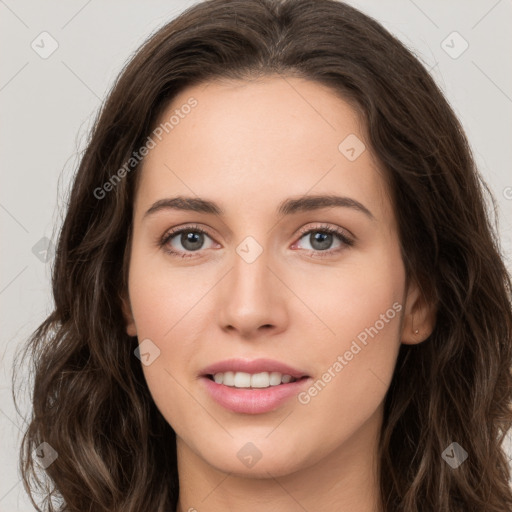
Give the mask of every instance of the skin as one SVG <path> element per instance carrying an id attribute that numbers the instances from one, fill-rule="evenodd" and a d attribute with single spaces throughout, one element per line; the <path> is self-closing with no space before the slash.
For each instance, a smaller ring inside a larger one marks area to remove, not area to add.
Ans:
<path id="1" fill-rule="evenodd" d="M 180 489 L 179 511 L 260 511 L 267 506 L 281 512 L 310 510 L 364 512 L 380 510 L 376 456 L 385 395 L 390 385 L 400 344 L 421 342 L 433 331 L 433 314 L 422 299 L 414 282 L 408 286 L 400 253 L 396 220 L 383 176 L 367 143 L 365 152 L 351 162 L 337 147 L 350 133 L 365 141 L 360 119 L 353 108 L 325 86 L 299 78 L 267 77 L 257 81 L 217 81 L 188 88 L 176 97 L 160 118 L 164 121 L 192 96 L 199 104 L 150 151 L 144 162 L 135 199 L 129 277 L 129 295 L 125 302 L 126 332 L 142 341 L 148 337 L 160 350 L 160 356 L 143 368 L 148 387 L 160 411 L 176 432 Z M 233 357 L 277 359 L 302 370 L 316 381 L 349 349 L 354 339 L 396 304 L 402 308 L 322 390 L 305 405 L 294 397 L 273 411 L 256 415 L 235 413 L 214 402 L 204 390 L 198 376 L 206 365 Z M 336 207 L 276 216 L 276 208 L 282 200 L 316 194 L 335 194 L 357 200 L 373 213 L 373 219 L 353 208 Z M 181 195 L 214 200 L 225 212 L 224 216 L 166 209 L 144 217 L 145 212 L 158 200 Z M 187 250 L 178 234 L 166 246 L 193 256 L 184 259 L 170 255 L 156 241 L 172 228 L 196 224 L 208 232 L 199 251 Z M 334 236 L 324 258 L 309 234 L 300 234 L 299 228 L 318 228 L 321 223 L 353 234 L 354 246 L 348 246 Z M 264 250 L 250 265 L 235 250 L 247 236 L 252 236 Z M 242 464 L 236 453 L 249 441 L 261 452 L 261 458 L 251 469 Z"/>

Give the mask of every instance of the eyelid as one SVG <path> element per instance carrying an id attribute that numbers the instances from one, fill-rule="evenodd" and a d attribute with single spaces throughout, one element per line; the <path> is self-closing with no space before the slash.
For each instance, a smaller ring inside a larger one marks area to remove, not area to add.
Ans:
<path id="1" fill-rule="evenodd" d="M 342 236 L 344 238 L 354 244 L 356 238 L 348 229 L 337 226 L 321 223 L 316 225 L 312 226 L 308 225 L 303 227 L 299 229 L 299 234 L 303 235 L 311 232 L 318 231 L 324 231 Z"/>
<path id="2" fill-rule="evenodd" d="M 206 234 L 206 235 L 210 236 L 206 230 L 198 225 L 192 224 L 190 225 L 180 226 L 168 229 L 160 239 L 161 243 L 177 234 L 181 233 L 183 231 L 195 231 Z"/>

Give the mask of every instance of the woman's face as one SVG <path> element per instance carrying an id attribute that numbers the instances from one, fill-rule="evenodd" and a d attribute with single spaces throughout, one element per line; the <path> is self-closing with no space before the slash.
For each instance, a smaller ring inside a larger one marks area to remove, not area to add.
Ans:
<path id="1" fill-rule="evenodd" d="M 310 81 L 270 77 L 260 82 L 211 82 L 184 90 L 159 119 L 167 125 L 154 133 L 141 173 L 135 203 L 129 278 L 129 304 L 126 308 L 127 333 L 138 336 L 145 378 L 156 405 L 177 434 L 178 457 L 196 459 L 222 471 L 257 476 L 284 475 L 312 465 L 328 455 L 356 453 L 374 444 L 382 417 L 383 401 L 391 380 L 400 343 L 413 343 L 426 336 L 423 323 L 410 315 L 418 298 L 416 287 L 406 290 L 405 273 L 400 253 L 396 222 L 383 178 L 366 143 L 355 111 L 326 87 Z M 419 336 L 412 333 L 418 326 L 424 330 Z M 291 374 L 298 380 L 286 383 Z M 168 235 L 181 228 L 184 233 Z"/>

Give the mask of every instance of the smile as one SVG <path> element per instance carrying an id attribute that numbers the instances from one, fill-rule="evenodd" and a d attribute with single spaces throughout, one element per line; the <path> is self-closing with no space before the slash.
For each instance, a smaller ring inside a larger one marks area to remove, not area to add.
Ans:
<path id="1" fill-rule="evenodd" d="M 295 382 L 297 379 L 287 374 L 283 374 L 279 372 L 263 372 L 252 374 L 244 372 L 240 372 L 226 371 L 207 376 L 216 383 L 231 387 L 240 388 L 267 388 L 273 386 L 278 386 L 282 384 L 287 384 L 291 382 Z"/>

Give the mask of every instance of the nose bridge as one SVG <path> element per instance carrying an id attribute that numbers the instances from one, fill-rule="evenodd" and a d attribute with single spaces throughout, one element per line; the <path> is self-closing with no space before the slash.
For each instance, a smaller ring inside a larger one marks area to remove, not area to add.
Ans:
<path id="1" fill-rule="evenodd" d="M 239 300 L 248 304 L 253 303 L 263 300 L 268 304 L 269 300 L 268 294 L 272 293 L 268 275 L 272 273 L 269 267 L 269 253 L 253 236 L 248 236 L 236 247 L 233 262 L 233 270 L 230 283 L 231 293 L 237 296 Z"/>
<path id="2" fill-rule="evenodd" d="M 231 327 L 246 335 L 264 325 L 276 327 L 284 321 L 284 312 L 282 299 L 279 295 L 282 291 L 282 287 L 278 286 L 277 279 L 272 268 L 270 253 L 254 237 L 248 236 L 239 243 L 235 250 L 232 261 L 232 270 L 227 277 L 226 282 L 221 291 L 222 295 L 219 301 L 220 319 L 224 328 Z"/>

